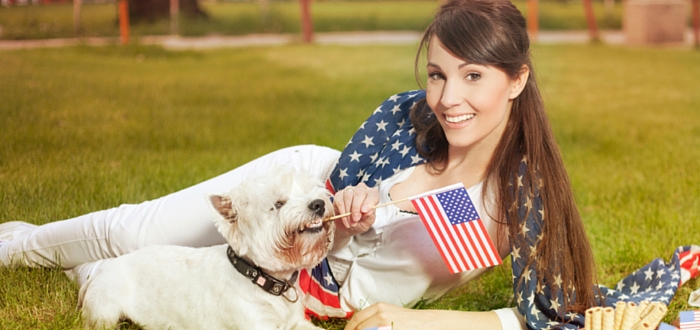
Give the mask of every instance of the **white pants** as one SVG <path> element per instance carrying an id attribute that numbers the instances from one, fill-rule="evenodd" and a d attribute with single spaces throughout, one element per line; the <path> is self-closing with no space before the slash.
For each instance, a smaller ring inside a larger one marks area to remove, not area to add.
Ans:
<path id="1" fill-rule="evenodd" d="M 0 245 L 0 264 L 22 264 L 31 266 L 62 267 L 68 275 L 81 283 L 96 270 L 102 259 L 113 258 L 150 245 L 176 245 L 196 247 L 208 246 L 225 243 L 224 239 L 217 231 L 213 223 L 216 214 L 206 199 L 208 195 L 226 192 L 237 186 L 244 178 L 263 174 L 272 165 L 281 165 L 308 172 L 325 180 L 329 175 L 341 152 L 325 147 L 304 145 L 279 150 L 254 160 L 222 175 L 158 199 L 137 204 L 127 204 L 114 208 L 96 212 L 70 219 L 46 224 Z"/>

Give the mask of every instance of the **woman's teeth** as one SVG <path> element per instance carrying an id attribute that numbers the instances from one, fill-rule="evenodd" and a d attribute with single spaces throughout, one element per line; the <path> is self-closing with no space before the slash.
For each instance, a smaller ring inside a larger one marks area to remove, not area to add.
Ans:
<path id="1" fill-rule="evenodd" d="M 457 123 L 471 119 L 476 116 L 474 115 L 476 114 L 467 114 L 463 115 L 450 117 L 451 116 L 445 116 L 445 120 L 450 123 Z"/>

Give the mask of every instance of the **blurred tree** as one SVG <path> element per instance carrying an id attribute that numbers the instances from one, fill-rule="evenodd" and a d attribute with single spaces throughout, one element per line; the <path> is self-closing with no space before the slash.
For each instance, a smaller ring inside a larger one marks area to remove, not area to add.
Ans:
<path id="1" fill-rule="evenodd" d="M 168 18 L 170 14 L 170 0 L 129 0 L 128 3 L 130 20 L 135 21 L 147 21 L 152 22 L 161 19 Z M 199 0 L 179 0 L 179 8 L 181 14 L 191 17 L 207 17 L 207 13 L 203 11 L 199 5 Z"/>

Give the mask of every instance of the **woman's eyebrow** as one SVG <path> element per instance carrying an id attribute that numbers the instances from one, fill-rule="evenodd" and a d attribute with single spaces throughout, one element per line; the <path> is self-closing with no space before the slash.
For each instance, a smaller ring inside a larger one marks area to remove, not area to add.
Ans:
<path id="1" fill-rule="evenodd" d="M 458 69 L 462 69 L 463 67 L 476 63 L 468 62 L 464 62 L 458 65 Z M 429 67 L 433 67 L 437 69 L 441 69 L 441 67 L 437 64 L 430 62 L 428 62 L 427 65 Z"/>
<path id="2" fill-rule="evenodd" d="M 427 67 L 433 67 L 437 69 L 441 69 L 441 67 L 437 64 L 430 62 L 428 62 L 427 65 Z"/>

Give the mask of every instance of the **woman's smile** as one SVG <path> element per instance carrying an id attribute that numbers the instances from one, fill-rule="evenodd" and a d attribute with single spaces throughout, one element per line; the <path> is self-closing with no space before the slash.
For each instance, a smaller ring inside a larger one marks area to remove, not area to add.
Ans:
<path id="1" fill-rule="evenodd" d="M 476 114 L 471 113 L 473 114 L 467 114 L 454 116 L 446 114 L 444 115 L 445 117 L 445 121 L 448 123 L 462 123 L 470 120 L 476 116 Z"/>

